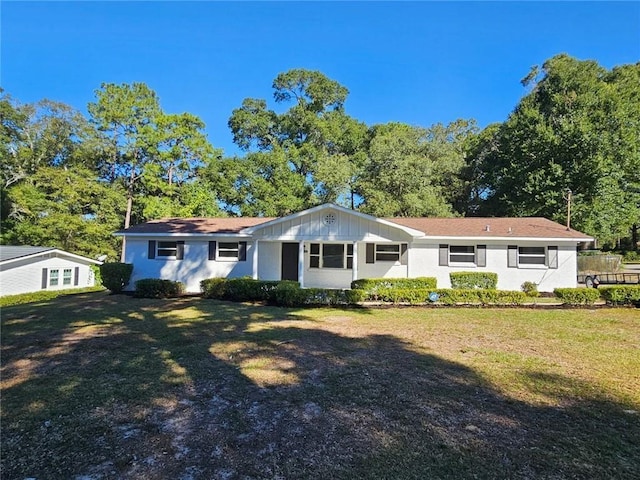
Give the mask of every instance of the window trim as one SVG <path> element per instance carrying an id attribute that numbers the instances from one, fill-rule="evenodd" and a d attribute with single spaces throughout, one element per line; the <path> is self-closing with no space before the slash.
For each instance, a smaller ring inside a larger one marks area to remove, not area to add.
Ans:
<path id="1" fill-rule="evenodd" d="M 309 244 L 308 259 L 309 257 L 308 268 L 315 270 L 328 270 L 332 271 L 341 270 L 352 270 L 353 268 L 354 247 L 353 243 L 347 242 L 310 242 Z M 325 261 L 325 254 L 324 249 L 326 245 L 338 245 L 342 246 L 342 267 L 328 267 L 324 265 Z M 317 245 L 317 254 L 315 250 Z M 317 266 L 313 265 L 317 262 Z"/>
<path id="2" fill-rule="evenodd" d="M 521 264 L 524 268 L 537 267 L 544 267 L 548 266 L 548 262 L 547 255 L 548 249 L 544 246 L 518 246 L 517 251 L 517 264 L 520 268 Z M 524 249 L 535 249 L 539 251 L 536 253 L 530 252 L 523 252 Z M 542 264 L 538 261 L 523 261 L 523 259 L 542 259 Z M 539 252 L 541 249 L 541 253 Z"/>
<path id="3" fill-rule="evenodd" d="M 217 240 L 216 249 L 216 260 L 222 262 L 234 262 L 239 261 L 240 257 L 240 242 L 226 241 L 222 242 Z M 229 253 L 235 253 L 235 255 L 225 255 Z M 229 247 L 229 245 L 235 245 L 235 247 Z"/>
<path id="4" fill-rule="evenodd" d="M 148 259 L 167 260 L 182 260 L 184 257 L 184 241 L 166 240 L 148 240 Z M 161 250 L 164 253 L 168 253 L 175 250 L 173 255 L 160 254 Z M 170 244 L 175 244 L 175 246 L 171 246 Z"/>
<path id="5" fill-rule="evenodd" d="M 49 287 L 58 286 L 59 286 L 60 275 L 59 274 L 59 270 L 60 269 L 57 268 L 53 269 L 49 269 L 49 273 L 48 274 L 49 278 L 48 285 Z M 55 284 L 54 281 L 54 276 L 55 278 Z M 55 271 L 55 276 L 53 275 L 54 273 Z"/>
<path id="6" fill-rule="evenodd" d="M 401 259 L 402 253 L 402 248 L 400 243 L 376 243 L 374 249 L 374 259 L 375 263 L 381 262 L 392 263 L 399 263 Z M 392 247 L 392 250 L 387 248 Z M 392 260 L 391 257 L 395 257 Z"/>
<path id="7" fill-rule="evenodd" d="M 448 259 L 449 265 L 457 266 L 458 265 L 470 266 L 472 265 L 477 266 L 477 259 L 476 255 L 477 249 L 477 245 L 448 245 Z M 454 257 L 458 258 L 462 256 L 467 257 L 472 256 L 472 261 L 464 260 L 455 260 Z M 453 248 L 460 249 L 467 249 L 467 251 L 453 252 L 452 251 Z"/>

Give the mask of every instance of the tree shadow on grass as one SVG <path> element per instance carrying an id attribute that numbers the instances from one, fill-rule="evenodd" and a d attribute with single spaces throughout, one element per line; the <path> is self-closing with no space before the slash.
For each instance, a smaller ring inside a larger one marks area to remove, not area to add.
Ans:
<path id="1" fill-rule="evenodd" d="M 503 396 L 471 368 L 419 351 L 416 345 L 391 335 L 348 336 L 337 327 L 333 329 L 303 311 L 199 300 L 154 301 L 99 295 L 53 302 L 46 306 L 10 310 L 3 323 L 2 469 L 7 478 L 71 478 L 82 475 L 92 478 L 632 478 L 640 468 L 638 416 L 593 387 L 565 377 L 541 372 L 527 372 L 534 392 L 556 400 L 562 407 L 535 405 Z"/>

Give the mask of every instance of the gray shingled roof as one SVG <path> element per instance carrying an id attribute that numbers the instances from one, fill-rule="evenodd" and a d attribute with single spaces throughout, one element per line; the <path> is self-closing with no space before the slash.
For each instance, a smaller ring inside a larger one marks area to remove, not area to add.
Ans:
<path id="1" fill-rule="evenodd" d="M 55 249 L 51 247 L 23 246 L 6 246 L 2 245 L 4 246 L 0 246 L 0 262 L 11 260 L 18 258 L 37 254 L 53 250 Z"/>

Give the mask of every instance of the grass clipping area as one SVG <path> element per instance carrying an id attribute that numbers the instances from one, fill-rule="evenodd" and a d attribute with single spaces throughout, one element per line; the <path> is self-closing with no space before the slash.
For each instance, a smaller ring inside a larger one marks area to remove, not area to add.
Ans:
<path id="1" fill-rule="evenodd" d="M 559 310 L 390 308 L 386 309 L 285 309 L 190 298 L 171 300 L 145 300 L 97 292 L 70 296 L 2 309 L 2 478 L 179 478 L 204 479 L 321 478 L 342 479 L 503 478 L 636 478 L 640 468 L 640 316 L 637 309 Z"/>

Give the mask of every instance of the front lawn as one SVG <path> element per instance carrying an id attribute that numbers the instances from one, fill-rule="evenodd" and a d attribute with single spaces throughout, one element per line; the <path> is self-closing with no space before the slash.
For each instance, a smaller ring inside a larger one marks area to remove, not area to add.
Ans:
<path id="1" fill-rule="evenodd" d="M 639 309 L 584 309 L 574 310 L 403 308 L 359 309 L 284 309 L 189 298 L 173 300 L 145 300 L 99 292 L 82 294 L 2 309 L 2 363 L 1 446 L 2 478 L 171 479 L 279 479 L 570 478 L 636 478 L 640 468 L 640 318 Z"/>

